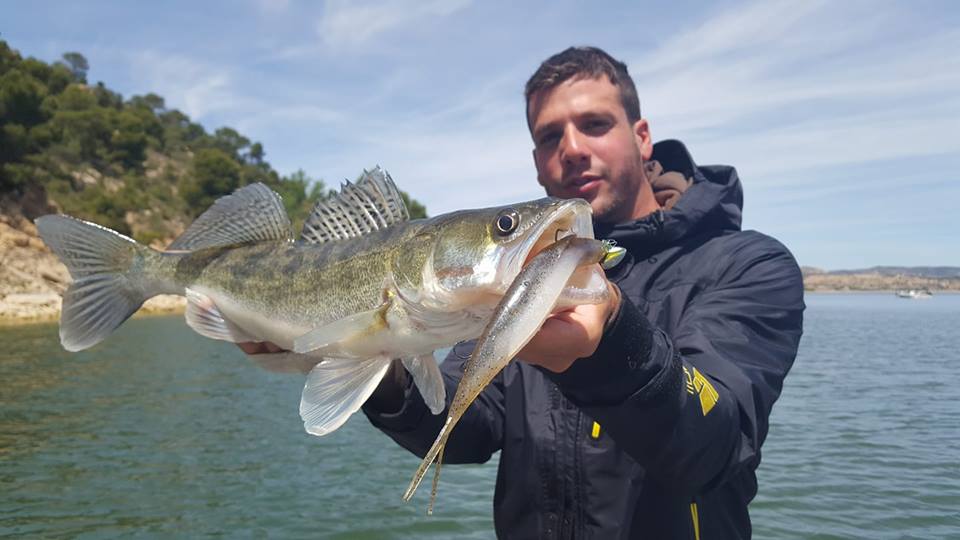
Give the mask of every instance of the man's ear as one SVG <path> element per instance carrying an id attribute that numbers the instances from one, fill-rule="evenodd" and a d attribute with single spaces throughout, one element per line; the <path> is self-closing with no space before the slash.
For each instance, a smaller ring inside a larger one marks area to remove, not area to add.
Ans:
<path id="1" fill-rule="evenodd" d="M 653 145 L 652 138 L 647 120 L 642 117 L 633 124 L 633 133 L 637 145 L 642 157 L 645 162 L 651 159 L 653 151 Z"/>

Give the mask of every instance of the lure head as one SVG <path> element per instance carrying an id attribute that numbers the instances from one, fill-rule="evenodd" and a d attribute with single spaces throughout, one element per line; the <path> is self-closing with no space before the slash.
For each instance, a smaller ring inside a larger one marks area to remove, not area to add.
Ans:
<path id="1" fill-rule="evenodd" d="M 615 240 L 603 240 L 603 245 L 604 253 L 600 263 L 601 266 L 604 270 L 608 270 L 616 266 L 624 258 L 626 251 L 624 248 L 617 246 Z"/>

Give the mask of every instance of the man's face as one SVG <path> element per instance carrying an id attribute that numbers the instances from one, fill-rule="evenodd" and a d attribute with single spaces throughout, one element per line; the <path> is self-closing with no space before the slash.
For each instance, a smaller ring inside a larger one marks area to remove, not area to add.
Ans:
<path id="1" fill-rule="evenodd" d="M 598 221 L 614 223 L 636 219 L 650 212 L 652 196 L 648 185 L 643 192 L 643 162 L 652 156 L 652 143 L 646 121 L 641 119 L 631 125 L 621 104 L 619 90 L 606 77 L 568 80 L 550 89 L 533 94 L 530 101 L 529 118 L 534 144 L 533 154 L 539 181 L 549 195 L 564 198 L 580 197 L 590 202 L 595 217 Z"/>

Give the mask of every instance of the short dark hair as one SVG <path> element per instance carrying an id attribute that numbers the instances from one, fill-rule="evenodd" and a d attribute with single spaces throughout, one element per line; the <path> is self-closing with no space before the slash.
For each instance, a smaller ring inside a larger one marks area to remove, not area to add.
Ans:
<path id="1" fill-rule="evenodd" d="M 570 79 L 607 77 L 619 91 L 623 107 L 630 122 L 635 122 L 641 118 L 639 98 L 633 81 L 629 74 L 625 64 L 615 59 L 600 48 L 588 46 L 571 47 L 550 57 L 542 63 L 526 84 L 525 92 L 527 119 L 529 124 L 530 101 L 532 96 L 541 91 L 550 89 Z"/>

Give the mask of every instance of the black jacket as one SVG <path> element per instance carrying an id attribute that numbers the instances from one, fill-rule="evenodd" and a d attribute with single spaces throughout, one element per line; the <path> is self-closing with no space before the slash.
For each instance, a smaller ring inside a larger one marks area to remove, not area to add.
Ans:
<path id="1" fill-rule="evenodd" d="M 734 168 L 723 166 L 696 167 L 681 142 L 667 140 L 656 145 L 653 156 L 666 170 L 682 172 L 694 181 L 671 210 L 658 212 L 636 222 L 597 228 L 596 237 L 615 239 L 629 254 L 608 276 L 621 290 L 625 301 L 592 357 L 578 360 L 565 372 L 557 375 L 521 362 L 511 362 L 469 409 L 453 432 L 445 451 L 445 463 L 479 463 L 501 451 L 494 503 L 496 531 L 501 538 L 749 538 L 751 529 L 747 506 L 757 491 L 756 470 L 772 407 L 795 356 L 802 331 L 803 293 L 801 272 L 789 251 L 776 240 L 753 231 L 740 231 L 742 190 Z M 422 457 L 431 445 L 446 415 L 431 416 L 417 392 L 407 387 L 405 406 L 396 414 L 380 414 L 367 405 L 364 409 L 371 422 L 408 450 Z M 472 344 L 456 346 L 442 366 L 449 399 L 454 393 Z"/>

